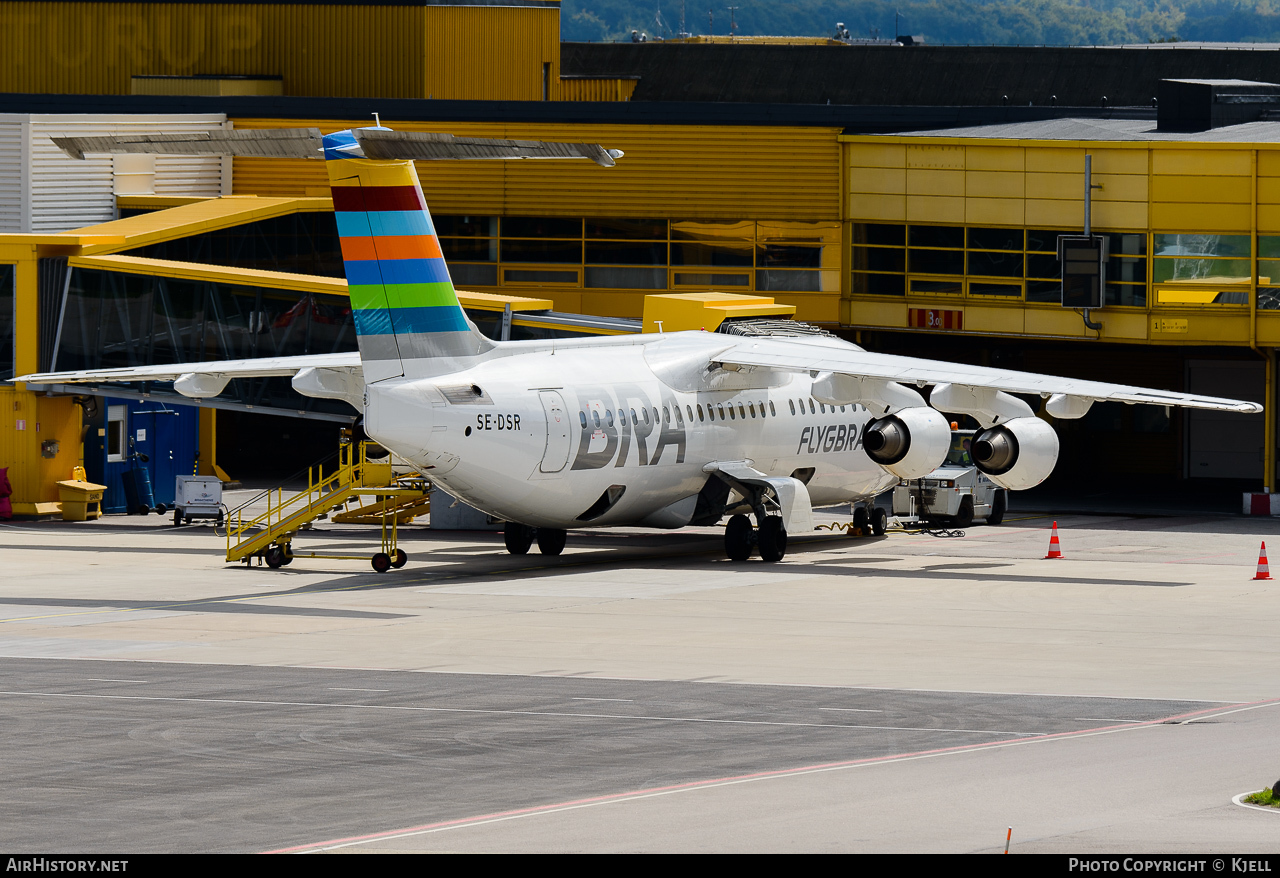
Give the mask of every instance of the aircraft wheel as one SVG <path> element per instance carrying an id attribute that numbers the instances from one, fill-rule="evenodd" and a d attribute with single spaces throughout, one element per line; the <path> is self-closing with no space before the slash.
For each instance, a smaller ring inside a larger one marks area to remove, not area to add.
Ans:
<path id="1" fill-rule="evenodd" d="M 267 565 L 273 569 L 279 569 L 285 562 L 284 551 L 278 546 L 272 546 L 266 550 L 265 558 Z"/>
<path id="2" fill-rule="evenodd" d="M 972 526 L 974 515 L 973 499 L 971 495 L 967 495 L 962 498 L 960 507 L 954 520 L 954 525 L 958 528 L 966 528 Z"/>
<path id="3" fill-rule="evenodd" d="M 859 505 L 853 510 L 853 525 L 855 529 L 859 530 L 864 534 L 868 532 L 870 525 L 870 517 L 866 507 Z"/>
<path id="4" fill-rule="evenodd" d="M 992 507 L 987 519 L 987 525 L 998 525 L 1002 523 L 1007 510 L 1007 496 L 1005 490 L 999 490 L 992 503 Z"/>
<path id="5" fill-rule="evenodd" d="M 385 573 L 391 568 L 392 564 L 391 558 L 385 553 L 380 552 L 371 557 L 371 564 L 374 570 L 379 573 Z"/>
<path id="6" fill-rule="evenodd" d="M 523 555 L 527 554 L 532 544 L 534 536 L 534 528 L 514 522 L 507 522 L 504 527 L 504 542 L 509 553 L 513 555 Z"/>
<path id="7" fill-rule="evenodd" d="M 877 536 L 882 536 L 886 533 L 888 524 L 888 514 L 884 509 L 876 507 L 870 514 L 870 520 L 872 533 Z"/>
<path id="8" fill-rule="evenodd" d="M 407 562 L 408 558 L 407 554 L 402 550 L 397 548 L 394 554 L 394 557 L 391 563 L 391 567 L 398 569 L 403 568 Z"/>
<path id="9" fill-rule="evenodd" d="M 538 528 L 536 534 L 539 551 L 544 555 L 553 556 L 560 555 L 566 545 L 567 531 L 558 529 Z"/>
<path id="10" fill-rule="evenodd" d="M 734 561 L 745 561 L 751 556 L 753 545 L 753 530 L 749 518 L 745 515 L 739 514 L 731 517 L 727 525 L 725 533 L 725 546 L 728 557 Z"/>
<path id="11" fill-rule="evenodd" d="M 761 556 L 764 561 L 771 562 L 779 561 L 785 556 L 787 544 L 787 536 L 781 516 L 767 516 L 759 528 L 758 537 L 758 544 Z"/>

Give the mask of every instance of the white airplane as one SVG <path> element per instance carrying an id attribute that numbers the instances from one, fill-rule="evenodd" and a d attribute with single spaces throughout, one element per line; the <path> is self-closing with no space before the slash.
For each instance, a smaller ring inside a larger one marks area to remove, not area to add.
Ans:
<path id="1" fill-rule="evenodd" d="M 868 507 L 872 498 L 901 480 L 921 477 L 941 464 L 952 441 L 948 413 L 972 415 L 982 427 L 971 445 L 976 465 L 1002 488 L 1019 491 L 1043 482 L 1056 462 L 1059 446 L 1055 431 L 1015 394 L 1040 396 L 1054 418 L 1081 418 L 1096 400 L 1252 413 L 1263 408 L 1255 403 L 928 360 L 876 354 L 800 323 L 783 330 L 731 324 L 718 330 L 578 339 L 494 342 L 469 322 L 456 297 L 413 164 L 414 159 L 588 158 L 607 168 L 622 154 L 596 145 L 509 141 L 397 132 L 379 126 L 323 135 L 313 129 L 54 139 L 74 158 L 94 151 L 323 157 L 328 167 L 358 340 L 359 353 L 225 361 L 26 375 L 14 380 L 42 384 L 172 379 L 177 392 L 197 400 L 216 396 L 236 377 L 287 376 L 302 395 L 345 400 L 363 415 L 366 432 L 457 498 L 507 522 L 504 541 L 511 554 L 525 554 L 535 540 L 543 554 L 560 554 L 570 529 L 622 526 L 665 528 L 716 524 L 728 516 L 724 548 L 731 559 L 781 560 L 789 535 L 813 532 L 812 506 L 851 502 L 867 510 L 874 531 L 885 531 L 885 513 Z"/>

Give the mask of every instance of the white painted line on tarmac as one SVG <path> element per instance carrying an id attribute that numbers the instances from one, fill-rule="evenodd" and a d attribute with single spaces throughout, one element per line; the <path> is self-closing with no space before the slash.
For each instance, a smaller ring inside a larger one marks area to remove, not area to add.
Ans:
<path id="1" fill-rule="evenodd" d="M 1244 808 L 1252 810 L 1268 812 L 1275 814 L 1280 815 L 1280 808 L 1270 806 L 1258 805 L 1251 803 L 1247 803 L 1243 801 L 1244 797 L 1248 796 L 1261 791 L 1252 791 L 1238 794 L 1231 799 L 1233 803 Z"/>
<path id="2" fill-rule="evenodd" d="M 352 687 L 328 687 L 328 691 L 353 691 L 364 692 L 385 693 L 391 691 L 387 689 L 375 689 Z"/>
<path id="3" fill-rule="evenodd" d="M 1269 701 L 1240 707 L 1233 709 L 1191 718 L 1182 721 L 1176 724 L 1182 725 L 1211 720 L 1220 717 L 1242 712 L 1254 710 L 1276 705 L 1276 701 Z"/>
<path id="4" fill-rule="evenodd" d="M 867 709 L 843 708 L 821 707 L 820 706 L 819 711 L 850 712 L 864 712 L 883 713 L 883 710 Z"/>
<path id="5" fill-rule="evenodd" d="M 121 683 L 140 684 L 146 683 L 149 681 L 143 680 L 109 679 L 88 678 L 89 683 L 90 682 Z"/>
<path id="6" fill-rule="evenodd" d="M 630 703 L 634 702 L 634 699 L 608 698 L 576 697 L 574 697 L 570 700 L 597 702 L 623 702 Z"/>
<path id="7" fill-rule="evenodd" d="M 1109 718 L 1082 718 L 1078 717 L 1073 719 L 1078 721 L 1119 723 L 1123 724 L 1128 723 L 1141 723 L 1150 722 L 1150 720 L 1140 720 Z"/>

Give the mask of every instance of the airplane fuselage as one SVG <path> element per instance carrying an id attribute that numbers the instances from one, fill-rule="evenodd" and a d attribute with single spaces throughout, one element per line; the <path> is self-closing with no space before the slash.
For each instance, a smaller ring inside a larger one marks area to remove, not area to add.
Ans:
<path id="1" fill-rule="evenodd" d="M 872 415 L 860 405 L 826 406 L 812 397 L 809 375 L 766 371 L 708 372 L 708 356 L 733 345 L 737 338 L 699 332 L 612 339 L 508 343 L 500 355 L 440 377 L 383 381 L 369 386 L 365 427 L 373 438 L 413 463 L 449 493 L 493 515 L 536 527 L 573 528 L 631 525 L 673 528 L 707 516 L 706 498 L 699 509 L 699 494 L 713 477 L 707 467 L 718 461 L 744 461 L 767 476 L 794 476 L 806 483 L 815 506 L 864 499 L 888 488 L 898 480 L 869 459 L 862 447 L 862 434 Z"/>

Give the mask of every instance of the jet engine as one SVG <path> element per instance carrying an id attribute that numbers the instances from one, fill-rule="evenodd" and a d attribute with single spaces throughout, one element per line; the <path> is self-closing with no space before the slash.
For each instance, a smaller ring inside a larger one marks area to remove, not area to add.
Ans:
<path id="1" fill-rule="evenodd" d="M 974 438 L 971 445 L 971 454 L 977 468 L 999 485 L 1009 490 L 1023 490 L 1039 484 L 1052 472 L 1059 453 L 1059 439 L 1050 425 L 1037 417 L 1022 417 L 980 431 Z"/>
<path id="2" fill-rule="evenodd" d="M 863 447 L 873 461 L 892 474 L 903 479 L 919 478 L 937 468 L 944 460 L 951 444 L 951 433 L 949 423 L 941 413 L 931 408 L 921 406 L 901 409 L 896 413 L 875 420 L 868 424 L 863 434 Z"/>

